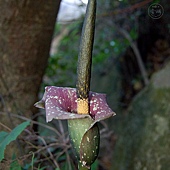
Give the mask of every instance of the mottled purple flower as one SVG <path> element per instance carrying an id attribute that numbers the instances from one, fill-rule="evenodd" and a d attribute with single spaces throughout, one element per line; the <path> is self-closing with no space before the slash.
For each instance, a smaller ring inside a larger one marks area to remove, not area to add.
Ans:
<path id="1" fill-rule="evenodd" d="M 106 99 L 106 95 L 104 94 L 89 92 L 89 107 L 90 113 L 88 114 L 77 114 L 77 101 L 76 90 L 75 88 L 59 87 L 51 86 L 49 86 L 45 88 L 45 92 L 43 97 L 40 101 L 35 104 L 36 107 L 41 108 L 45 108 L 46 112 L 46 118 L 47 122 L 51 121 L 53 119 L 72 119 L 83 118 L 88 117 L 93 120 L 93 124 L 94 124 L 99 121 L 115 115 L 115 113 L 111 110 L 107 104 Z"/>

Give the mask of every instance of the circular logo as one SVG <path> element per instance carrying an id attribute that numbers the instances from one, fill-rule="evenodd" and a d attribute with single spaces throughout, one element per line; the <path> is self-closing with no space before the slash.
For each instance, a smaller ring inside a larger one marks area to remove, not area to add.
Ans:
<path id="1" fill-rule="evenodd" d="M 153 3 L 155 4 L 151 4 L 148 9 L 148 14 L 151 18 L 156 19 L 157 19 L 161 18 L 164 12 L 164 11 L 163 7 L 159 4 L 157 3 Z"/>

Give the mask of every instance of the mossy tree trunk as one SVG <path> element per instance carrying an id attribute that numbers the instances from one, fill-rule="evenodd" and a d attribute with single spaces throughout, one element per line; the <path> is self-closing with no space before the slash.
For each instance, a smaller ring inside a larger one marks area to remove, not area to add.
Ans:
<path id="1" fill-rule="evenodd" d="M 0 112 L 1 116 L 0 121 L 0 131 L 8 131 L 8 128 L 12 129 L 18 125 L 22 121 L 10 115 L 12 114 L 21 115 L 30 119 L 35 112 L 33 105 L 37 100 L 37 96 L 40 86 L 49 55 L 50 46 L 56 19 L 60 3 L 60 0 L 55 1 L 25 0 L 20 1 L 16 0 L 12 0 L 8 1 L 0 1 L 0 9 L 1 13 L 0 18 Z M 23 148 L 19 147 L 15 142 L 8 147 L 5 157 L 6 159 L 10 158 L 13 153 L 17 154 L 19 156 Z"/>

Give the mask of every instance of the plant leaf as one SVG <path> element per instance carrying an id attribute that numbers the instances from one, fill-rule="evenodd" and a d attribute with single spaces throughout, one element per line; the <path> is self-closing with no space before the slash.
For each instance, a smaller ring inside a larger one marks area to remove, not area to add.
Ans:
<path id="1" fill-rule="evenodd" d="M 97 123 L 87 131 L 83 136 L 82 141 L 81 139 L 80 152 L 80 160 L 83 164 L 84 161 L 84 163 L 87 167 L 91 167 L 92 164 L 96 159 L 98 155 L 99 151 L 100 136 L 99 129 Z"/>
<path id="2" fill-rule="evenodd" d="M 3 131 L 3 134 L 2 133 L 1 131 L 1 136 L 4 135 L 4 139 L 0 141 L 0 162 L 4 157 L 4 153 L 5 149 L 8 144 L 16 139 L 20 134 L 30 123 L 30 121 L 27 121 L 22 123 L 16 127 L 9 133 L 5 135 L 5 134 Z"/>
<path id="3" fill-rule="evenodd" d="M 4 139 L 9 133 L 8 133 L 4 131 L 0 132 L 0 144 Z"/>
<path id="4" fill-rule="evenodd" d="M 12 156 L 12 160 L 10 164 L 10 170 L 22 170 L 20 165 L 19 164 L 18 160 L 16 159 L 16 155 L 15 152 Z"/>

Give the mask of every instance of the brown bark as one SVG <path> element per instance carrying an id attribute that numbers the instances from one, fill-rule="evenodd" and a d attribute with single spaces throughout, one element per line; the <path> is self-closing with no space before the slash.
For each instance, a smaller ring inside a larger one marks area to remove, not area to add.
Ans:
<path id="1" fill-rule="evenodd" d="M 0 0 L 0 9 L 1 13 L 0 18 L 0 112 L 1 116 L 0 121 L 0 131 L 4 130 L 7 131 L 3 125 L 12 129 L 18 125 L 22 121 L 9 115 L 12 113 L 21 115 L 26 117 L 30 119 L 35 111 L 33 105 L 37 100 L 37 96 L 47 62 L 54 26 L 60 3 L 60 0 L 51 0 L 47 1 L 33 0 L 12 0 L 8 1 Z M 7 148 L 6 158 L 9 158 L 14 152 L 18 153 L 17 145 L 13 142 L 12 148 Z"/>

